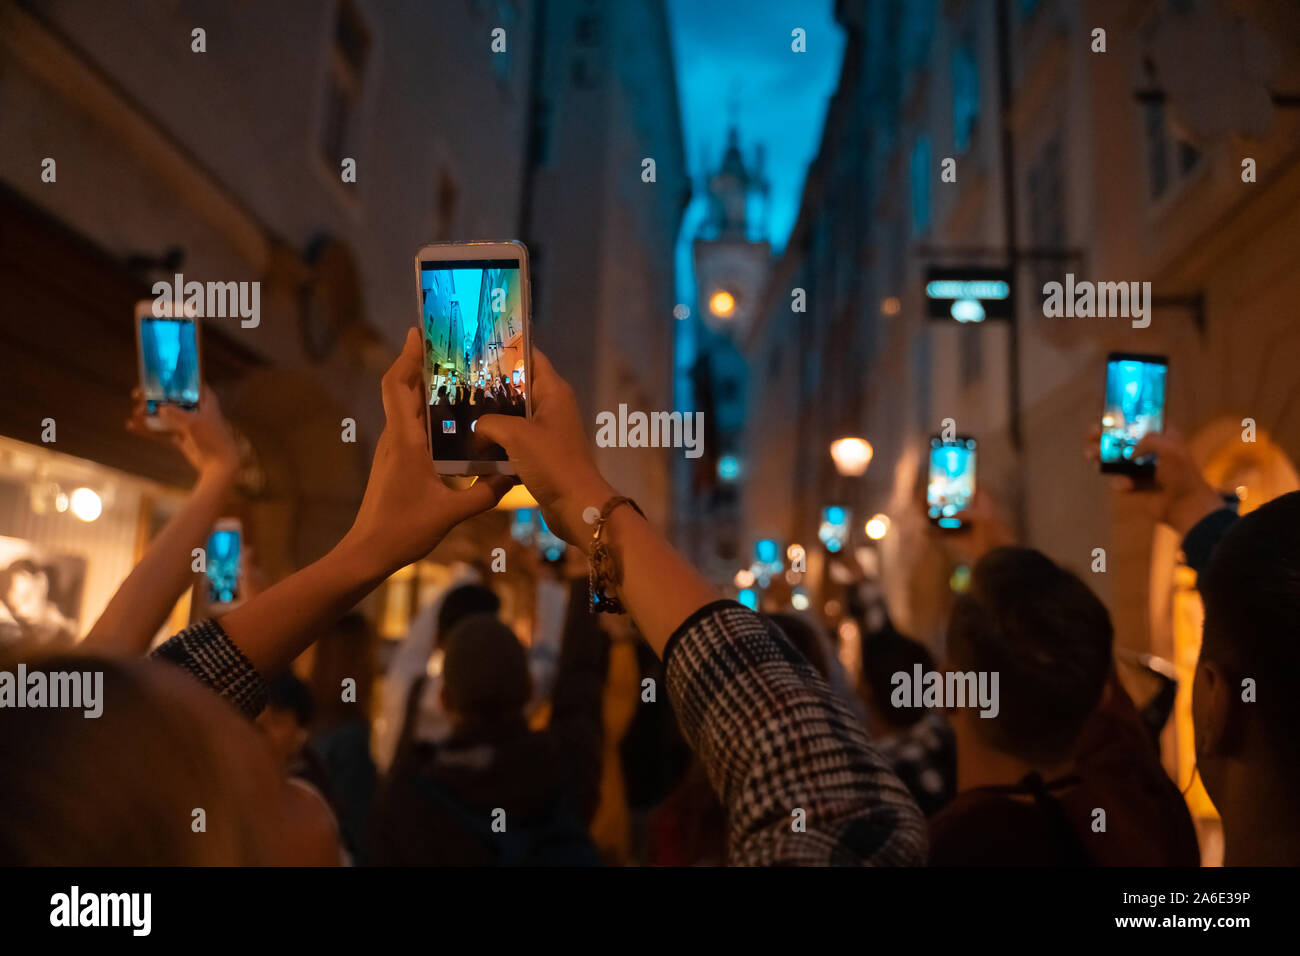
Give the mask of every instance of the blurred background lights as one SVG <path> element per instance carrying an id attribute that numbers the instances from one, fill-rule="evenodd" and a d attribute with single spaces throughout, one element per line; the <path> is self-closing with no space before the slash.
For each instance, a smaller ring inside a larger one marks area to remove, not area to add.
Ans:
<path id="1" fill-rule="evenodd" d="M 74 490 L 70 498 L 70 507 L 73 514 L 84 522 L 92 522 L 99 518 L 102 513 L 103 507 L 100 496 L 90 488 L 81 487 Z"/>
<path id="2" fill-rule="evenodd" d="M 842 475 L 851 477 L 863 475 L 873 458 L 873 448 L 866 440 L 856 437 L 843 437 L 831 443 L 830 452 L 838 472 Z"/>
<path id="3" fill-rule="evenodd" d="M 870 539 L 875 540 L 880 540 L 887 534 L 890 527 L 890 520 L 885 514 L 876 514 L 865 525 L 865 532 Z"/>
<path id="4" fill-rule="evenodd" d="M 715 316 L 722 318 L 728 318 L 732 316 L 735 310 L 735 298 L 731 293 L 725 290 L 719 290 L 714 292 L 709 301 L 709 308 Z"/>

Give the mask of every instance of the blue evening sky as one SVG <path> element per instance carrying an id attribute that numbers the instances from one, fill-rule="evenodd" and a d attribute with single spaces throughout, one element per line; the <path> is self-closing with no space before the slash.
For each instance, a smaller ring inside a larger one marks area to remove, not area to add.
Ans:
<path id="1" fill-rule="evenodd" d="M 685 216 L 677 261 L 679 300 L 694 308 L 694 284 L 690 266 L 690 243 L 705 211 L 701 194 L 706 174 L 718 166 L 732 120 L 739 126 L 742 152 L 748 164 L 756 143 L 765 144 L 766 173 L 771 185 L 770 215 L 764 226 L 777 254 L 783 248 L 796 218 L 806 169 L 817 149 L 829 100 L 838 79 L 844 44 L 843 30 L 833 20 L 833 0 L 667 0 L 687 158 L 696 194 Z M 791 32 L 798 26 L 806 31 L 807 53 L 793 53 Z"/>

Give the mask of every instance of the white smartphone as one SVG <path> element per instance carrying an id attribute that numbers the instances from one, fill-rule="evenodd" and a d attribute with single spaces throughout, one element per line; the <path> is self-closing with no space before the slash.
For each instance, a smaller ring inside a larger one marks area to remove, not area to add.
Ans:
<path id="1" fill-rule="evenodd" d="M 474 428 L 480 415 L 494 413 L 531 418 L 530 290 L 527 249 L 520 241 L 439 243 L 420 248 L 415 260 L 419 322 L 423 339 L 426 419 L 430 453 L 440 475 L 516 474 L 502 447 L 474 434 Z"/>
<path id="2" fill-rule="evenodd" d="M 141 391 L 145 402 L 146 426 L 159 431 L 165 427 L 157 415 L 160 405 L 169 404 L 191 411 L 198 408 L 201 384 L 198 319 L 178 303 L 148 299 L 136 303 L 135 314 Z"/>
<path id="3" fill-rule="evenodd" d="M 243 545 L 242 524 L 238 518 L 221 518 L 215 524 L 207 542 L 205 582 L 207 602 L 214 609 L 228 609 L 242 600 L 241 590 L 243 563 Z"/>

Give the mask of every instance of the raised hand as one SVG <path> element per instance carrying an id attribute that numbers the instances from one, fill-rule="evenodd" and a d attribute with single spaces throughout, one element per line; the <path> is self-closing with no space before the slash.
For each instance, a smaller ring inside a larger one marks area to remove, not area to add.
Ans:
<path id="1" fill-rule="evenodd" d="M 147 425 L 143 395 L 138 388 L 132 390 L 133 412 L 125 425 L 130 432 L 169 443 L 178 449 L 194 469 L 201 474 L 217 471 L 232 473 L 239 467 L 239 449 L 233 433 L 223 415 L 218 398 L 213 390 L 205 385 L 201 390 L 198 410 L 188 411 L 169 405 L 162 405 L 158 410 L 157 418 L 166 426 L 165 430 L 150 429 Z"/>
<path id="2" fill-rule="evenodd" d="M 544 354 L 534 349 L 532 356 L 532 380 L 528 385 L 532 393 L 533 415 L 531 422 L 515 416 L 489 414 L 478 418 L 475 432 L 504 447 L 520 478 L 538 502 L 549 527 L 567 542 L 585 550 L 589 543 L 592 527 L 583 517 L 588 508 L 600 509 L 615 493 L 598 471 L 591 454 L 573 390 L 558 374 Z"/>
<path id="3" fill-rule="evenodd" d="M 1125 475 L 1111 475 L 1111 486 L 1121 494 L 1135 493 L 1146 511 L 1156 519 L 1170 525 L 1181 535 L 1186 535 L 1202 518 L 1224 506 L 1224 500 L 1205 480 L 1180 433 L 1172 428 L 1160 433 L 1149 433 L 1140 440 L 1133 450 L 1134 459 L 1154 454 L 1156 458 L 1154 481 L 1137 482 Z M 1090 429 L 1085 445 L 1085 457 L 1094 463 L 1099 460 L 1101 425 L 1095 425 Z"/>

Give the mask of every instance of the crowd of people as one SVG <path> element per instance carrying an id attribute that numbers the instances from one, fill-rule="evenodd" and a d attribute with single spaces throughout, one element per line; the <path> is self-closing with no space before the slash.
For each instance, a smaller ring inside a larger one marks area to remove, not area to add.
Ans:
<path id="1" fill-rule="evenodd" d="M 969 545 L 978 551 L 968 590 L 956 599 L 941 660 L 897 629 L 864 584 L 847 606 L 862 631 L 861 676 L 848 676 L 822 623 L 806 614 L 755 612 L 725 598 L 633 507 L 623 506 L 594 463 L 573 393 L 540 352 L 533 355 L 533 419 L 499 414 L 521 398 L 504 379 L 489 393 L 458 390 L 452 402 L 493 405 L 476 430 L 504 448 L 553 529 L 575 555 L 548 578 L 554 636 L 525 647 L 502 618 L 499 597 L 483 580 L 456 582 L 418 622 L 389 665 L 378 705 L 374 638 L 356 603 L 395 571 L 426 556 L 456 524 L 493 507 L 515 479 L 491 475 L 460 491 L 440 480 L 426 446 L 420 336 L 413 330 L 381 386 L 387 422 L 353 526 L 328 554 L 215 619 L 203 619 L 148 650 L 177 598 L 192 582 L 190 555 L 215 521 L 238 466 L 238 451 L 211 391 L 194 413 L 162 409 L 172 437 L 200 474 L 186 503 L 159 534 L 76 649 L 0 660 L 0 670 L 103 672 L 104 715 L 91 721 L 75 710 L 0 708 L 0 864 L 598 865 L 605 863 L 772 865 L 1198 865 L 1197 835 L 1178 788 L 1162 768 L 1154 727 L 1118 681 L 1111 615 L 1085 582 L 1038 551 L 1015 544 L 988 506 L 972 508 Z M 1227 864 L 1300 863 L 1300 830 L 1292 811 L 1300 792 L 1299 702 L 1284 688 L 1300 657 L 1293 634 L 1300 612 L 1300 492 L 1280 497 L 1240 519 L 1205 482 L 1176 434 L 1149 435 L 1136 453 L 1159 456 L 1154 487 L 1126 487 L 1180 534 L 1205 604 L 1204 641 L 1192 688 L 1197 769 L 1223 820 Z M 899 706 L 894 675 L 938 669 L 1000 675 L 997 713 Z M 600 512 L 618 601 L 628 617 L 590 613 L 585 551 L 591 547 L 590 508 Z M 617 861 L 593 834 L 601 805 L 614 792 L 628 810 L 629 852 Z M 635 672 L 636 704 L 611 740 L 610 674 L 625 664 Z M 312 644 L 311 675 L 296 676 L 291 665 Z M 373 718 L 388 713 L 391 741 L 379 745 Z M 627 646 L 623 619 L 635 626 L 637 653 L 618 656 Z"/>
<path id="2" fill-rule="evenodd" d="M 501 375 L 494 377 L 490 376 L 473 385 L 450 382 L 438 385 L 435 390 L 431 404 L 435 406 L 456 408 L 473 407 L 477 414 L 497 413 L 522 415 L 524 411 L 524 394 L 522 385 L 515 386 L 508 376 Z"/>

